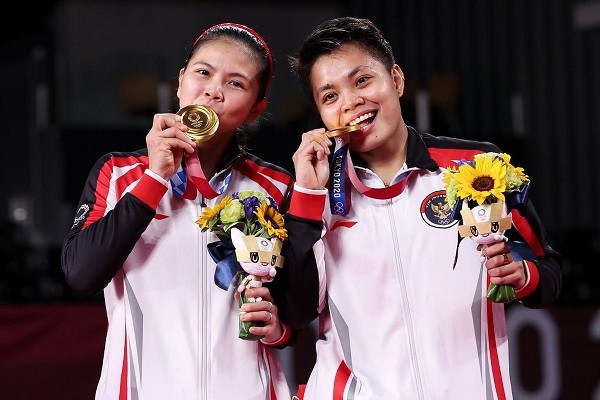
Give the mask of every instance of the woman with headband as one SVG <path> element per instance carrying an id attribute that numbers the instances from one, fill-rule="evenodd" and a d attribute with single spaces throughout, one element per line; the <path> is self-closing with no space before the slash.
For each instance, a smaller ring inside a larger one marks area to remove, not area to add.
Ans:
<path id="1" fill-rule="evenodd" d="M 235 282 L 224 289 L 216 284 L 216 265 L 206 248 L 213 235 L 201 230 L 195 222 L 204 210 L 215 207 L 224 197 L 242 190 L 256 190 L 272 198 L 280 207 L 284 206 L 293 182 L 289 173 L 248 153 L 238 141 L 243 126 L 254 121 L 267 107 L 266 97 L 273 74 L 273 59 L 267 43 L 253 30 L 243 25 L 228 23 L 211 27 L 198 37 L 183 68 L 179 72 L 178 96 L 180 113 L 156 114 L 146 138 L 147 148 L 139 151 L 109 153 L 100 158 L 90 172 L 80 200 L 73 225 L 64 242 L 62 254 L 62 269 L 71 288 L 80 295 L 89 295 L 103 290 L 108 319 L 108 328 L 102 369 L 95 399 L 203 399 L 290 399 L 290 391 L 273 349 L 285 346 L 290 338 L 290 329 L 279 321 L 277 309 L 267 285 L 246 290 L 246 296 L 263 299 L 238 307 Z M 255 341 L 238 338 L 239 320 L 261 322 L 249 332 L 262 338 Z M 203 126 L 195 125 L 203 112 L 207 114 Z M 192 107 L 194 113 L 181 112 Z"/>

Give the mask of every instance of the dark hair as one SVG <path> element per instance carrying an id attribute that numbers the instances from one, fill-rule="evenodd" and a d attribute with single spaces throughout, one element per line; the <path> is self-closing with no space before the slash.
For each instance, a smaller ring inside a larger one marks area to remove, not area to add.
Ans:
<path id="1" fill-rule="evenodd" d="M 307 37 L 301 45 L 296 55 L 290 56 L 288 58 L 292 71 L 298 79 L 303 90 L 314 104 L 312 93 L 310 76 L 313 65 L 320 56 L 328 54 L 334 51 L 344 44 L 357 44 L 385 65 L 390 71 L 395 63 L 392 48 L 379 29 L 374 23 L 367 19 L 351 17 L 340 17 L 323 22 L 317 26 Z"/>
<path id="2" fill-rule="evenodd" d="M 274 69 L 274 63 L 271 51 L 267 44 L 259 34 L 250 28 L 244 25 L 233 23 L 223 23 L 211 27 L 199 35 L 192 45 L 191 50 L 185 62 L 185 68 L 194 54 L 203 44 L 213 40 L 227 38 L 238 42 L 249 48 L 255 54 L 259 67 L 259 80 L 261 87 L 259 93 L 258 99 L 265 98 L 270 87 Z"/>

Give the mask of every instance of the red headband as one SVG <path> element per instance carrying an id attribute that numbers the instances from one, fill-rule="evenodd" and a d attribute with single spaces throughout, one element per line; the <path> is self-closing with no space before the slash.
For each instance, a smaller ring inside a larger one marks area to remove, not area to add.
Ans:
<path id="1" fill-rule="evenodd" d="M 257 40 L 258 40 L 265 50 L 268 56 L 270 73 L 269 74 L 269 79 L 267 83 L 267 91 L 270 86 L 272 80 L 274 65 L 272 54 L 269 47 L 262 37 L 258 33 L 252 29 L 244 25 L 236 23 L 222 23 L 213 26 L 207 29 L 199 35 L 192 45 L 192 49 L 195 48 L 199 41 L 208 33 L 216 29 L 223 27 L 234 27 L 245 31 L 249 33 Z"/>

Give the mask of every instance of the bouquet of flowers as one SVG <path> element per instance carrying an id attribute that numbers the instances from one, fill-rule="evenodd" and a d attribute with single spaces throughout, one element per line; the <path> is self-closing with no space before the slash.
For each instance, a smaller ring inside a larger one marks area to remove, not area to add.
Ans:
<path id="1" fill-rule="evenodd" d="M 251 287 L 260 287 L 262 283 L 271 281 L 276 273 L 275 267 L 283 267 L 283 258 L 280 254 L 283 240 L 287 239 L 287 232 L 284 226 L 284 220 L 274 199 L 254 190 L 244 190 L 235 193 L 231 196 L 226 196 L 212 208 L 206 207 L 196 222 L 203 231 L 212 231 L 220 239 L 208 245 L 209 254 L 217 264 L 215 275 L 215 283 L 226 291 L 237 278 L 238 290 L 238 305 L 261 300 L 260 298 L 247 298 L 244 289 Z M 240 322 L 239 337 L 246 340 L 257 340 L 261 337 L 250 333 L 249 328 L 259 322 Z"/>
<path id="2" fill-rule="evenodd" d="M 522 168 L 513 166 L 510 162 L 510 156 L 505 153 L 488 152 L 475 155 L 472 161 L 462 159 L 458 163 L 458 168 L 450 166 L 444 174 L 443 180 L 446 186 L 446 198 L 449 205 L 454 211 L 455 216 L 459 210 L 464 224 L 459 227 L 459 234 L 463 237 L 469 237 L 484 246 L 504 238 L 504 231 L 512 227 L 512 219 L 508 213 L 506 205 L 507 196 L 527 192 L 530 181 Z M 490 284 L 487 293 L 487 298 L 495 302 L 510 302 L 516 298 L 514 288 L 509 285 L 500 285 Z"/>

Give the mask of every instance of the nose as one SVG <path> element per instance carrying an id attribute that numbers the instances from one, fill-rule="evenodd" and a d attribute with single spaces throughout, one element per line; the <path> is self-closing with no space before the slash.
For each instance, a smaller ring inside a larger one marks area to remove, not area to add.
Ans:
<path id="1" fill-rule="evenodd" d="M 358 106 L 362 104 L 364 104 L 364 100 L 359 94 L 352 92 L 350 92 L 344 95 L 344 100 L 342 103 L 344 113 L 345 112 L 350 111 L 354 109 Z"/>
<path id="2" fill-rule="evenodd" d="M 209 97 L 210 99 L 219 100 L 222 98 L 222 93 L 220 89 L 220 88 L 216 87 L 212 87 L 205 89 L 205 96 Z"/>

